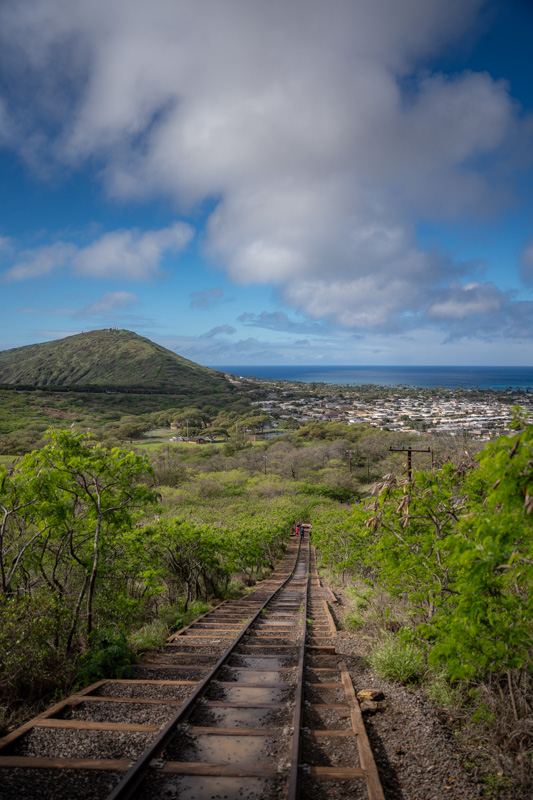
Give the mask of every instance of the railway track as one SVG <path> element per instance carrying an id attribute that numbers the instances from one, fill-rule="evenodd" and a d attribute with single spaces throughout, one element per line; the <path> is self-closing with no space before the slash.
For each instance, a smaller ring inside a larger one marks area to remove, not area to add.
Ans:
<path id="1" fill-rule="evenodd" d="M 335 627 L 316 571 L 314 553 L 307 537 L 292 542 L 275 572 L 252 593 L 239 601 L 226 601 L 170 637 L 163 652 L 142 661 L 133 680 L 101 680 L 49 709 L 0 740 L 0 800 L 61 800 L 78 796 L 88 800 L 183 798 L 189 800 L 283 798 L 360 798 L 385 800 L 348 669 L 335 653 Z"/>

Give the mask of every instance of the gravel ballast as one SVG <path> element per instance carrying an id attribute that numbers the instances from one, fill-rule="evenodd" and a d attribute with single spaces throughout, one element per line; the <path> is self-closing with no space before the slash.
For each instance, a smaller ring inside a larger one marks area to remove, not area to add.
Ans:
<path id="1" fill-rule="evenodd" d="M 483 787 L 462 764 L 463 756 L 453 734 L 444 723 L 440 714 L 421 689 L 411 689 L 380 678 L 369 667 L 364 657 L 365 647 L 358 634 L 340 630 L 335 641 L 337 653 L 335 659 L 346 664 L 356 691 L 369 689 L 382 691 L 385 697 L 383 709 L 373 714 L 364 713 L 365 725 L 385 794 L 387 800 L 440 800 L 445 797 L 454 800 L 476 800 L 483 796 Z M 343 784 L 339 782 L 338 797 L 342 798 Z M 317 791 L 316 798 L 324 796 Z"/>

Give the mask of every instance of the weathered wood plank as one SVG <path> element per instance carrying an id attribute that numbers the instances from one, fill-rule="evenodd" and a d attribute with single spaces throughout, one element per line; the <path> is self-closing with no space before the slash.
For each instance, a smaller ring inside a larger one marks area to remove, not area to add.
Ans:
<path id="1" fill-rule="evenodd" d="M 106 702 L 110 703 L 133 704 L 138 704 L 167 705 L 178 706 L 183 703 L 183 699 L 179 699 L 175 700 L 167 699 L 140 698 L 122 697 L 89 696 L 89 697 L 82 698 L 82 702 L 99 703 Z M 37 718 L 33 721 L 34 725 L 39 723 L 39 719 Z"/>
<path id="2" fill-rule="evenodd" d="M 205 704 L 207 707 L 228 708 L 244 708 L 249 709 L 249 708 L 272 709 L 283 709 L 287 708 L 286 704 L 280 703 L 252 703 L 248 702 L 244 703 L 235 703 L 220 701 L 206 701 Z"/>
<path id="3" fill-rule="evenodd" d="M 385 800 L 385 796 L 380 781 L 379 776 L 362 717 L 361 711 L 349 673 L 345 663 L 341 662 L 339 666 L 345 690 L 346 699 L 350 706 L 350 713 L 354 730 L 358 734 L 357 739 L 357 743 L 360 761 L 362 767 L 366 773 L 366 783 L 369 800 Z"/>
<path id="4" fill-rule="evenodd" d="M 334 683 L 330 683 L 322 682 L 324 683 L 316 682 L 308 682 L 308 686 L 312 688 L 325 689 L 343 689 L 343 684 L 338 682 Z"/>
<path id="5" fill-rule="evenodd" d="M 149 685 L 160 685 L 171 686 L 189 684 L 195 684 L 197 683 L 194 681 L 164 680 L 160 679 L 109 679 L 104 683 L 119 684 L 127 684 L 134 685 L 138 684 Z M 179 665 L 179 670 L 198 669 L 198 666 L 183 666 Z"/>
<path id="6" fill-rule="evenodd" d="M 341 779 L 365 779 L 367 776 L 365 770 L 358 768 L 326 767 L 310 767 L 310 772 L 311 776 L 320 778 Z"/>
<path id="7" fill-rule="evenodd" d="M 286 682 L 266 683 L 247 683 L 239 681 L 229 681 L 227 682 L 217 682 L 217 685 L 226 688 L 254 688 L 258 689 L 277 688 L 291 688 L 291 684 Z"/>
<path id="8" fill-rule="evenodd" d="M 37 757 L 11 756 L 0 756 L 0 768 L 12 768 L 16 767 L 30 769 L 73 769 L 96 770 L 125 771 L 131 767 L 132 761 L 128 759 L 88 759 Z"/>
<path id="9" fill-rule="evenodd" d="M 79 692 L 55 704 L 34 718 L 0 739 L 0 752 L 7 746 L 11 744 L 30 730 L 40 720 L 55 716 L 66 707 L 76 705 L 83 701 L 89 693 L 96 690 L 108 681 L 104 679 L 92 684 Z"/>
<path id="10" fill-rule="evenodd" d="M 242 765 L 216 764 L 193 762 L 166 762 L 161 769 L 162 772 L 167 773 L 186 775 L 192 776 L 196 775 L 201 776 L 226 777 L 268 777 L 277 773 L 277 766 L 272 766 Z"/>
<path id="11" fill-rule="evenodd" d="M 238 736 L 256 736 L 263 737 L 274 736 L 279 737 L 281 730 L 278 728 L 229 728 L 209 727 L 185 726 L 187 734 L 196 735 Z M 349 732 L 351 736 L 354 733 Z"/>
<path id="12" fill-rule="evenodd" d="M 118 723 L 68 719 L 53 719 L 47 718 L 37 722 L 34 727 L 58 728 L 63 729 L 98 730 L 106 731 L 153 732 L 159 729 L 157 725 L 149 724 L 138 724 L 119 722 Z"/>

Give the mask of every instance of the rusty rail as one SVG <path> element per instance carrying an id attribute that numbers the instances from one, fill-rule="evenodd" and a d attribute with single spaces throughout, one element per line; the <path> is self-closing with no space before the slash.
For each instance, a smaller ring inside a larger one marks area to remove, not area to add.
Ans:
<path id="1" fill-rule="evenodd" d="M 222 655 L 216 663 L 153 741 L 126 773 L 120 782 L 109 795 L 107 800 L 126 800 L 131 797 L 143 779 L 152 762 L 161 753 L 172 738 L 178 725 L 186 718 L 196 703 L 204 694 L 208 686 L 216 677 L 225 663 L 235 650 L 258 618 L 263 610 L 291 579 L 296 569 L 300 555 L 301 541 L 299 541 L 296 557 L 290 574 L 267 598 L 255 614 L 243 628 L 238 637 Z"/>

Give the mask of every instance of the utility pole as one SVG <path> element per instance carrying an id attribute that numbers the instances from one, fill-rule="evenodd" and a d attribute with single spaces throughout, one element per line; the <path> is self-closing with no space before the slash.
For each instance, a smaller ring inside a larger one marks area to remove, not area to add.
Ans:
<path id="1" fill-rule="evenodd" d="M 389 447 L 389 451 L 394 452 L 407 452 L 407 465 L 408 479 L 410 483 L 412 479 L 412 453 L 429 453 L 433 453 L 432 449 L 428 447 L 427 449 L 416 449 L 409 446 L 407 449 L 403 446 L 400 448 Z"/>
<path id="2" fill-rule="evenodd" d="M 188 442 L 189 440 L 189 418 L 187 418 L 186 421 L 187 427 L 187 431 L 186 436 Z"/>
<path id="3" fill-rule="evenodd" d="M 355 454 L 355 451 L 351 450 L 345 451 L 348 458 L 349 470 L 350 476 L 352 473 L 352 459 Z"/>

